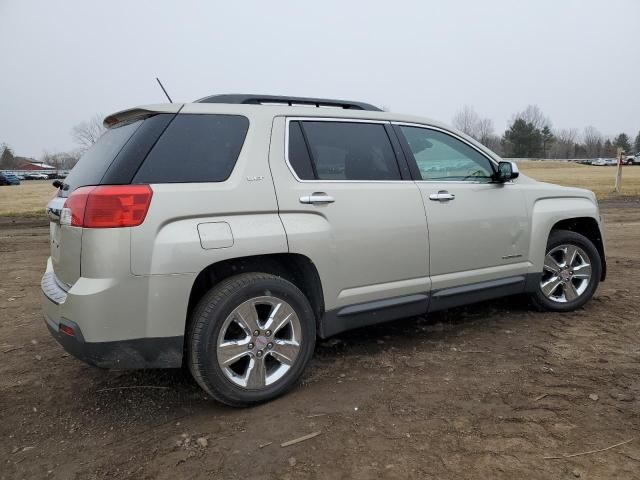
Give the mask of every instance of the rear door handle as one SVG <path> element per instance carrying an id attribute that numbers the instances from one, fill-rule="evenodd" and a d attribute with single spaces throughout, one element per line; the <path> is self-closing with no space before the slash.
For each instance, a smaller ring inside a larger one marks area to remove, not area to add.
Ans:
<path id="1" fill-rule="evenodd" d="M 327 204 L 335 202 L 335 198 L 323 192 L 314 192 L 313 194 L 305 196 L 300 197 L 300 202 L 306 204 Z"/>
<path id="2" fill-rule="evenodd" d="M 441 190 L 436 193 L 432 194 L 429 195 L 430 200 L 435 201 L 439 201 L 444 202 L 448 201 L 453 200 L 455 199 L 455 195 L 450 193 L 449 192 L 445 190 Z"/>

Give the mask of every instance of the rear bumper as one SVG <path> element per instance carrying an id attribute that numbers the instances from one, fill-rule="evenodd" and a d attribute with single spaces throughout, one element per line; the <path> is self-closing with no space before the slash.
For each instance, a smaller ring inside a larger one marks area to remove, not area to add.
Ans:
<path id="1" fill-rule="evenodd" d="M 50 260 L 41 282 L 42 292 L 42 306 L 46 324 L 51 334 L 66 351 L 88 364 L 103 368 L 137 369 L 146 368 L 176 368 L 182 366 L 184 321 L 186 310 L 186 299 L 184 306 L 180 300 L 184 279 L 174 276 L 164 279 L 131 277 L 118 280 L 110 279 L 105 280 L 80 278 L 68 292 L 57 283 Z M 174 304 L 170 308 L 166 302 Z"/>
<path id="2" fill-rule="evenodd" d="M 45 314 L 45 320 L 50 333 L 67 352 L 85 363 L 102 368 L 136 369 L 155 368 L 176 368 L 181 366 L 182 357 L 183 337 L 146 338 L 106 342 L 86 342 L 78 325 L 74 322 L 64 319 L 58 324 Z M 70 335 L 60 330 L 61 324 L 74 331 L 74 335 Z"/>

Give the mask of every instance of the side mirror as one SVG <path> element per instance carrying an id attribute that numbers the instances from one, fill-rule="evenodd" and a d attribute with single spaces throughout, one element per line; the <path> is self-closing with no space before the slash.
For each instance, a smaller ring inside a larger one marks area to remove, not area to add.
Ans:
<path id="1" fill-rule="evenodd" d="M 519 174 L 518 168 L 515 162 L 501 161 L 498 165 L 498 170 L 495 176 L 495 180 L 498 182 L 506 182 L 513 179 L 518 178 Z"/>

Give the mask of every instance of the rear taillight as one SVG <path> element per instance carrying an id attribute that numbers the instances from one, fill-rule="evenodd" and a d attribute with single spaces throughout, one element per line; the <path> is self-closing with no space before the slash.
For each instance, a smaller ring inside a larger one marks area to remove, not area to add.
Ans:
<path id="1" fill-rule="evenodd" d="M 112 186 L 82 187 L 74 191 L 66 201 L 64 207 L 70 211 L 70 225 L 88 228 L 106 228 L 129 227 L 137 226 L 143 223 L 150 205 L 153 193 L 149 185 L 116 185 Z"/>

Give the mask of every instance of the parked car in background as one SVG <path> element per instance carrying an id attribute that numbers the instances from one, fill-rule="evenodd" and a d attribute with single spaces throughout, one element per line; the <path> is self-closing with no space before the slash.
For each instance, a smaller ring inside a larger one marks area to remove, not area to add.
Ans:
<path id="1" fill-rule="evenodd" d="M 634 165 L 639 164 L 640 166 L 640 153 L 638 153 L 634 155 L 630 155 L 626 156 L 624 164 L 628 165 Z"/>
<path id="2" fill-rule="evenodd" d="M 617 165 L 617 161 L 616 159 L 608 158 L 599 158 L 593 162 L 592 161 L 592 165 L 597 166 L 613 166 Z"/>
<path id="3" fill-rule="evenodd" d="M 49 178 L 48 174 L 41 173 L 37 173 L 33 172 L 35 173 L 29 173 L 25 174 L 25 179 L 28 180 L 45 180 L 49 179 Z"/>
<path id="4" fill-rule="evenodd" d="M 0 185 L 20 185 L 20 180 L 15 174 L 8 172 L 3 172 L 5 173 L 0 173 Z"/>

